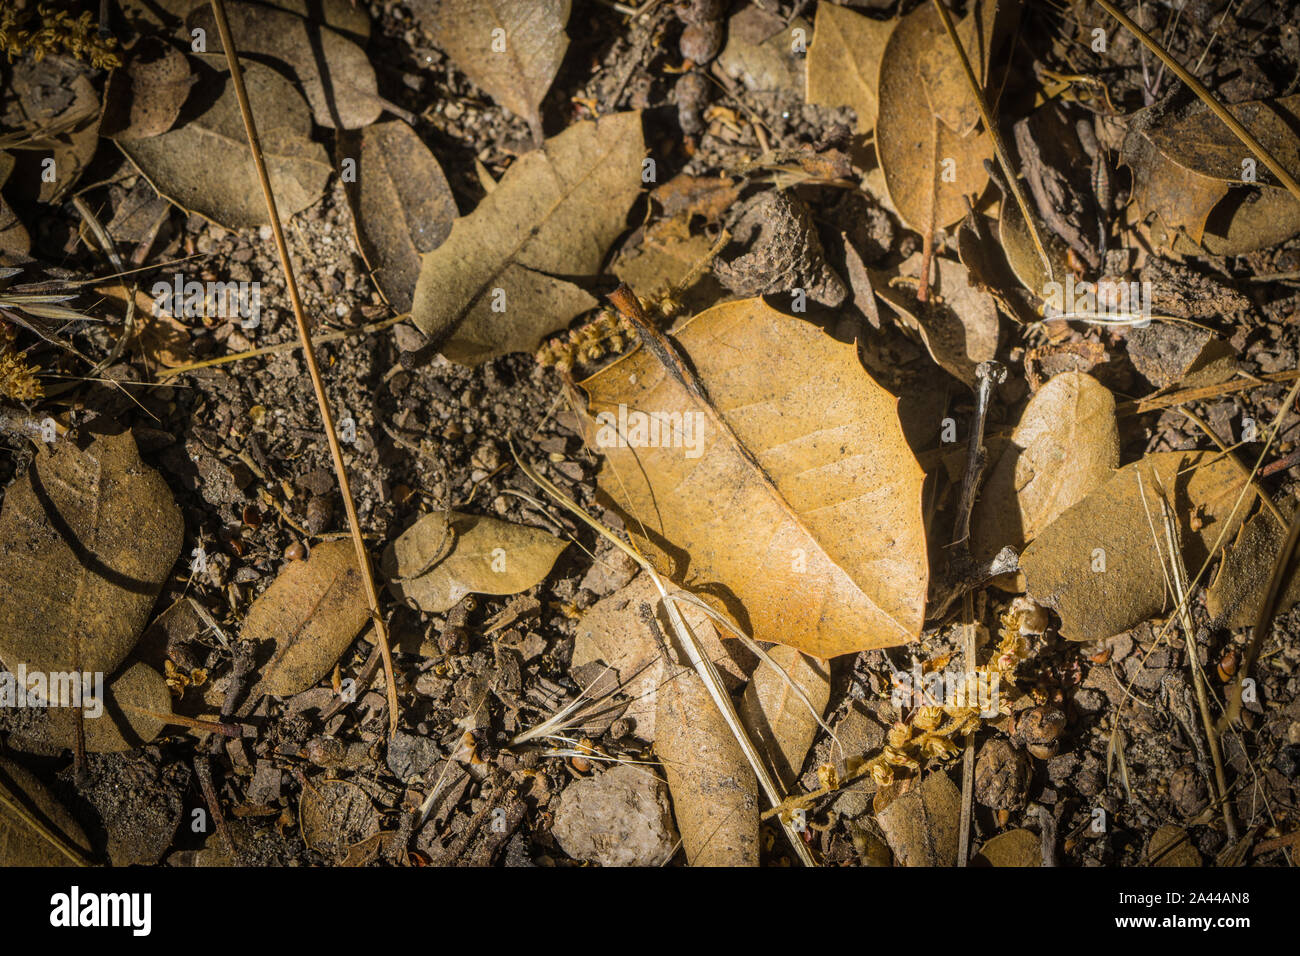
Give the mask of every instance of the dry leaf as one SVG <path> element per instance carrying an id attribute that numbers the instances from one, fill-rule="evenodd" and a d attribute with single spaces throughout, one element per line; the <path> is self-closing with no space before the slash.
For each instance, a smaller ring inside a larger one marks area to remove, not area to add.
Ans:
<path id="1" fill-rule="evenodd" d="M 412 129 L 400 120 L 373 125 L 348 140 L 342 153 L 356 161 L 356 180 L 345 180 L 345 188 L 352 211 L 360 247 L 385 298 L 400 312 L 410 311 L 420 267 L 420 255 L 434 250 L 447 238 L 457 214 L 456 203 L 439 163 Z"/>
<path id="2" fill-rule="evenodd" d="M 267 208 L 259 186 L 232 83 L 225 77 L 223 91 L 207 111 L 169 132 L 143 140 L 118 141 L 118 145 L 145 176 L 158 193 L 184 209 L 195 212 L 229 229 L 248 228 L 268 223 Z M 287 218 L 318 201 L 332 170 L 324 148 L 311 140 L 311 112 L 290 83 L 268 68 L 255 63 L 244 64 L 245 82 L 253 111 L 259 120 L 259 136 L 280 215 Z"/>
<path id="3" fill-rule="evenodd" d="M 156 739 L 166 727 L 164 716 L 172 713 L 171 696 L 164 678 L 144 663 L 133 663 L 106 684 L 102 713 L 95 717 L 86 714 L 83 722 L 86 751 L 90 753 L 112 753 L 132 750 Z M 47 719 L 44 729 L 39 735 L 44 743 L 62 750 L 75 748 L 77 712 L 76 708 L 52 707 L 45 711 Z"/>
<path id="4" fill-rule="evenodd" d="M 929 85 L 917 81 L 922 66 L 935 50 L 952 50 L 934 7 L 926 4 L 900 19 L 889 40 L 882 57 L 879 87 L 879 114 L 876 125 L 876 151 L 891 201 L 907 224 L 922 234 L 957 223 L 967 214 L 966 197 L 979 197 L 989 180 L 983 164 L 994 156 L 988 131 L 973 131 L 964 136 L 954 131 L 933 112 L 931 104 L 962 101 L 973 97 L 964 76 L 948 72 L 930 77 Z"/>
<path id="5" fill-rule="evenodd" d="M 101 134 L 112 138 L 131 139 L 146 138 L 166 132 L 176 120 L 196 80 L 183 53 L 156 38 L 146 38 L 132 50 L 132 58 L 125 68 L 114 70 L 107 83 L 104 96 L 105 103 Z"/>
<path id="6" fill-rule="evenodd" d="M 1148 865 L 1158 867 L 1199 867 L 1202 863 L 1201 856 L 1186 830 L 1174 824 L 1166 824 L 1158 829 L 1151 837 L 1148 843 L 1146 855 Z"/>
<path id="7" fill-rule="evenodd" d="M 1278 184 L 1274 177 L 1203 103 L 1195 99 L 1179 110 L 1167 112 L 1154 105 L 1134 116 L 1120 158 L 1134 171 L 1134 200 L 1141 215 L 1156 213 L 1167 227 L 1183 231 L 1214 254 L 1239 255 L 1271 246 L 1300 231 L 1300 203 Z M 1226 107 L 1288 169 L 1300 168 L 1300 140 L 1295 131 L 1300 120 L 1299 94 L 1277 100 L 1239 103 Z"/>
<path id="8" fill-rule="evenodd" d="M 1054 521 L 1028 546 L 1020 560 L 1029 595 L 1040 604 L 1055 609 L 1062 619 L 1061 636 L 1080 641 L 1104 639 L 1122 632 L 1173 606 L 1166 598 L 1165 578 L 1156 548 L 1167 554 L 1160 504 L 1160 488 L 1165 489 L 1177 518 L 1185 566 L 1194 574 L 1221 533 L 1227 542 L 1253 504 L 1254 491 L 1248 491 L 1233 514 L 1243 480 L 1234 463 L 1215 452 L 1158 452 L 1125 467 Z M 1137 475 L 1141 474 L 1145 506 Z M 1191 530 L 1194 515 L 1198 530 Z"/>
<path id="9" fill-rule="evenodd" d="M 996 105 L 1003 83 L 999 73 L 1008 70 L 1010 59 L 1001 48 L 1014 36 L 1020 14 L 1020 0 L 975 0 L 971 7 L 972 12 L 955 25 L 958 38 L 979 79 L 991 111 L 996 115 Z M 970 92 L 969 83 L 957 53 L 945 32 L 940 43 L 920 60 L 920 74 L 932 111 L 954 133 L 964 137 L 974 130 L 981 118 L 976 100 Z M 959 89 L 965 91 L 965 95 L 953 95 Z"/>
<path id="10" fill-rule="evenodd" d="M 613 673 L 598 680 L 587 692 L 594 697 L 616 684 L 629 699 L 624 717 L 635 721 L 635 733 L 643 740 L 654 741 L 656 727 L 657 689 L 663 678 L 662 654 L 646 616 L 647 611 L 657 622 L 662 634 L 672 634 L 671 624 L 661 606 L 659 593 L 649 575 L 640 572 L 631 582 L 618 591 L 598 601 L 584 613 L 577 626 L 570 668 L 575 670 L 598 660 L 610 667 Z M 723 641 L 705 612 L 687 603 L 680 603 L 679 609 L 702 643 L 704 653 L 711 660 L 730 689 L 739 688 L 748 677 L 750 660 L 735 640 Z"/>
<path id="11" fill-rule="evenodd" d="M 1040 837 L 1031 831 L 1021 828 L 996 835 L 985 843 L 971 863 L 976 866 L 1007 867 L 1042 867 L 1042 850 Z"/>
<path id="12" fill-rule="evenodd" d="M 1215 625 L 1233 630 L 1253 626 L 1270 584 L 1269 569 L 1274 567 L 1286 534 L 1271 511 L 1260 511 L 1243 526 L 1235 541 L 1227 549 L 1217 574 L 1206 595 L 1206 607 Z M 1276 612 L 1279 616 L 1300 601 L 1300 577 L 1294 565 L 1282 582 Z"/>
<path id="13" fill-rule="evenodd" d="M 422 13 L 439 47 L 450 56 L 458 68 L 495 101 L 528 122 L 538 142 L 542 137 L 539 107 L 560 66 L 569 42 L 564 29 L 570 14 L 570 0 L 429 0 L 429 12 Z"/>
<path id="14" fill-rule="evenodd" d="M 754 639 L 791 645 L 822 658 L 915 640 L 921 628 L 928 570 L 921 506 L 922 474 L 902 433 L 895 399 L 861 369 L 854 346 L 838 343 L 815 327 L 752 299 L 714 307 L 689 321 L 676 334 L 716 408 L 743 445 L 743 452 L 648 350 L 637 350 L 582 383 L 590 398 L 588 430 L 593 447 L 607 457 L 599 478 L 601 489 L 632 517 L 627 524 L 643 548 L 718 598 Z"/>
<path id="15" fill-rule="evenodd" d="M 46 57 L 40 60 L 22 59 L 12 65 L 9 85 L 21 105 L 22 116 L 38 130 L 54 128 L 58 132 L 27 142 L 27 149 L 49 150 L 48 157 L 54 160 L 54 176 L 47 179 L 42 168 L 40 178 L 32 177 L 38 202 L 53 204 L 65 198 L 95 155 L 99 144 L 99 130 L 102 114 L 100 98 L 80 64 L 68 57 Z"/>
<path id="16" fill-rule="evenodd" d="M 816 712 L 815 714 L 774 667 L 765 660 L 760 662 L 743 696 L 739 711 L 745 726 L 755 743 L 765 755 L 775 779 L 789 792 L 798 779 L 803 763 L 819 729 L 819 720 L 830 698 L 829 662 L 813 659 L 791 647 L 777 646 L 768 651 L 770 658 L 784 670 L 789 679 L 800 687 Z"/>
<path id="17" fill-rule="evenodd" d="M 902 866 L 956 866 L 960 809 L 960 793 L 947 775 L 941 772 L 931 772 L 917 786 L 896 797 L 876 815 L 876 819 L 896 859 Z"/>
<path id="18" fill-rule="evenodd" d="M 935 362 L 960 381 L 973 388 L 977 380 L 976 371 L 979 364 L 996 356 L 1000 338 L 1000 321 L 996 303 L 992 296 L 971 282 L 968 270 L 961 263 L 941 257 L 931 259 L 936 275 L 931 279 L 932 307 L 916 301 L 915 284 L 893 285 L 889 273 L 869 270 L 871 284 L 877 295 L 900 313 L 906 324 L 918 333 Z M 900 276 L 919 278 L 922 261 L 921 253 L 915 253 L 899 266 Z"/>
<path id="19" fill-rule="evenodd" d="M 662 294 L 672 294 L 677 305 L 686 309 L 698 301 L 704 308 L 712 304 L 724 295 L 720 285 L 712 277 L 708 268 L 700 268 L 707 260 L 714 243 L 705 235 L 691 236 L 683 218 L 658 222 L 645 230 L 639 243 L 623 249 L 610 269 L 623 282 L 652 298 Z M 679 294 L 678 287 L 694 271 L 698 272 L 696 279 Z"/>
<path id="20" fill-rule="evenodd" d="M 245 640 L 271 641 L 273 649 L 270 658 L 262 665 L 260 679 L 253 693 L 287 697 L 302 692 L 322 680 L 369 619 L 369 609 L 362 585 L 355 547 L 349 539 L 322 542 L 312 548 L 307 561 L 289 561 L 270 586 L 250 607 L 241 632 Z"/>
<path id="21" fill-rule="evenodd" d="M 673 802 L 674 815 L 687 859 L 691 866 L 757 866 L 759 862 L 759 810 L 757 781 L 742 751 L 699 677 L 692 671 L 672 664 L 658 692 L 655 751 L 663 765 Z"/>
<path id="22" fill-rule="evenodd" d="M 475 515 L 449 512 L 426 514 L 385 550 L 382 564 L 393 595 L 430 613 L 445 613 L 468 594 L 512 595 L 529 589 L 543 581 L 568 543 L 542 530 Z"/>
<path id="23" fill-rule="evenodd" d="M 978 557 L 992 556 L 1008 544 L 1019 550 L 1065 511 L 1109 479 L 1119 464 L 1119 437 L 1114 398 L 1110 391 L 1088 375 L 1068 371 L 1052 378 L 1027 404 L 1007 446 L 995 463 L 972 516 L 971 551 Z"/>
<path id="24" fill-rule="evenodd" d="M 163 478 L 142 463 L 133 436 L 128 431 L 116 436 L 99 436 L 83 451 L 70 441 L 59 441 L 52 455 L 42 457 L 8 489 L 0 515 L 0 657 L 12 671 L 24 663 L 32 671 L 56 672 L 70 670 L 112 673 L 135 645 L 157 596 L 180 552 L 184 531 L 181 515 Z"/>
<path id="25" fill-rule="evenodd" d="M 599 271 L 606 249 L 624 228 L 626 213 L 641 187 L 641 163 L 644 149 L 639 112 L 627 112 L 576 124 L 518 160 L 472 214 L 456 220 L 447 241 L 423 258 L 411 319 L 453 361 L 474 365 L 508 352 L 534 350 L 544 336 L 566 325 L 574 316 L 595 306 L 593 297 L 561 276 L 593 275 Z"/>
<path id="26" fill-rule="evenodd" d="M 1184 388 L 1200 387 L 1222 383 L 1232 378 L 1238 370 L 1237 354 L 1230 343 L 1218 337 L 1210 330 L 1178 323 L 1154 322 L 1145 326 L 1133 327 L 1127 330 L 1127 352 L 1134 366 L 1149 382 L 1160 388 L 1176 384 Z"/>
<path id="27" fill-rule="evenodd" d="M 88 859 L 92 854 L 89 841 L 81 828 L 63 806 L 57 802 L 38 779 L 24 768 L 4 758 L 0 758 L 0 792 L 6 799 L 20 807 L 56 836 Z M 4 802 L 0 802 L 0 866 L 9 867 L 37 866 L 42 867 L 71 866 L 72 862 L 34 829 L 31 824 Z"/>
<path id="28" fill-rule="evenodd" d="M 807 55 L 807 102 L 830 107 L 852 107 L 858 116 L 857 131 L 865 135 L 877 124 L 878 92 L 881 58 L 896 22 L 875 20 L 832 3 L 820 3 L 817 7 L 813 40 Z"/>
<path id="29" fill-rule="evenodd" d="M 790 91 L 802 95 L 804 83 L 804 53 L 795 49 L 795 30 L 800 31 L 805 43 L 812 31 L 808 22 L 801 17 L 796 17 L 787 24 L 784 18 L 755 6 L 746 6 L 730 17 L 727 27 L 727 43 L 716 59 L 728 75 L 744 84 L 748 89 L 758 91 Z"/>
<path id="30" fill-rule="evenodd" d="M 289 67 L 301 87 L 317 123 L 328 128 L 357 129 L 374 123 L 383 111 L 374 71 L 364 50 L 351 40 L 329 28 L 276 8 L 229 0 L 225 5 L 234 43 L 241 56 L 281 62 Z M 208 53 L 224 54 L 211 8 L 204 6 L 193 11 L 186 20 L 188 30 L 202 29 L 207 32 Z M 268 121 L 268 114 L 255 110 L 260 126 Z"/>
<path id="31" fill-rule="evenodd" d="M 299 819 L 303 839 L 307 846 L 339 863 L 346 857 L 350 848 L 377 835 L 380 829 L 379 816 L 365 791 L 354 783 L 338 780 L 315 780 L 304 787 L 299 807 Z"/>

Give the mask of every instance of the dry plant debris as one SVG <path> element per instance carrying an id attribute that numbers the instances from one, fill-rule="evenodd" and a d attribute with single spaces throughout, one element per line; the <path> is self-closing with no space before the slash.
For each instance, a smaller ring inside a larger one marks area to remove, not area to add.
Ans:
<path id="1" fill-rule="evenodd" d="M 749 0 L 112 0 L 106 20 L 54 0 L 0 11 L 0 850 L 1 864 L 762 865 L 1096 866 L 1293 864 L 1300 819 L 1300 593 L 1293 545 L 1300 472 L 1299 48 L 1281 5 Z"/>

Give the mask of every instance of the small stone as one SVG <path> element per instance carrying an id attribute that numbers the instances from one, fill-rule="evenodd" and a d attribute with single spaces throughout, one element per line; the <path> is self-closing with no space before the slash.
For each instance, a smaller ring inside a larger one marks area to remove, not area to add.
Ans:
<path id="1" fill-rule="evenodd" d="M 599 775 L 578 780 L 570 784 L 560 796 L 551 833 L 563 851 L 574 859 L 599 863 L 603 866 L 660 866 L 673 854 L 677 840 L 666 784 L 647 770 L 629 765 L 617 765 Z"/>
<path id="2" fill-rule="evenodd" d="M 387 765 L 398 778 L 406 782 L 425 773 L 441 755 L 436 742 L 429 738 L 398 732 L 389 739 L 387 753 Z"/>

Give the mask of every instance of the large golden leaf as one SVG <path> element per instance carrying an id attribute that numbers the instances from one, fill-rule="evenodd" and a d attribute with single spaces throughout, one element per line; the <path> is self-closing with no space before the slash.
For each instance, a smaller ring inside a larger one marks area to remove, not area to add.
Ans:
<path id="1" fill-rule="evenodd" d="M 678 582 L 721 598 L 756 639 L 791 645 L 822 658 L 915 640 L 921 628 L 928 573 L 921 501 L 923 474 L 906 443 L 897 415 L 897 401 L 862 370 L 852 346 L 838 343 L 810 324 L 775 311 L 758 298 L 716 306 L 686 323 L 674 337 L 693 365 L 721 422 L 646 349 L 638 350 L 582 383 L 590 399 L 589 439 L 606 457 L 599 484 L 631 517 L 628 526 L 648 553 L 658 554 Z"/>

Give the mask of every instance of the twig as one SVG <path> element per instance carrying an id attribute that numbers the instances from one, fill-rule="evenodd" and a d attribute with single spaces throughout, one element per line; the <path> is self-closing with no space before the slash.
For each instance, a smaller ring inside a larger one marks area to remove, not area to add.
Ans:
<path id="1" fill-rule="evenodd" d="M 1219 739 L 1210 714 L 1205 677 L 1199 662 L 1196 633 L 1187 602 L 1187 573 L 1181 554 L 1176 518 L 1166 498 L 1162 496 L 1160 500 L 1172 581 L 1180 609 L 1180 620 L 1184 633 L 1185 645 L 1203 727 L 1208 743 L 1214 770 L 1214 800 L 1220 803 L 1228 838 L 1236 841 L 1238 834 L 1235 820 L 1231 810 Z"/>
<path id="2" fill-rule="evenodd" d="M 183 365 L 159 370 L 156 374 L 156 378 L 163 379 L 187 372 L 277 353 L 297 350 L 302 348 L 302 342 L 298 340 L 256 348 Z M 311 338 L 312 346 L 340 340 L 353 335 L 367 335 L 389 328 L 409 317 L 409 312 L 353 329 L 320 334 Z"/>
<path id="3" fill-rule="evenodd" d="M 223 0 L 210 0 L 218 30 L 225 52 L 253 158 L 267 206 L 272 230 L 299 332 L 299 336 L 317 400 L 349 524 L 358 564 L 386 673 L 390 736 L 396 732 L 398 723 L 398 704 L 395 677 L 387 633 L 364 539 L 362 535 L 334 421 L 317 361 L 283 230 L 271 186 L 253 115 L 246 91 L 242 72 L 227 19 Z"/>
<path id="4" fill-rule="evenodd" d="M 1201 99 L 1206 105 L 1230 130 L 1277 178 L 1296 198 L 1300 200 L 1300 184 L 1244 126 L 1224 107 L 1215 100 L 1209 90 L 1131 19 L 1121 11 L 1109 0 L 1095 0 L 1099 5 L 1129 31 L 1147 48 L 1163 61 L 1169 69 Z"/>

